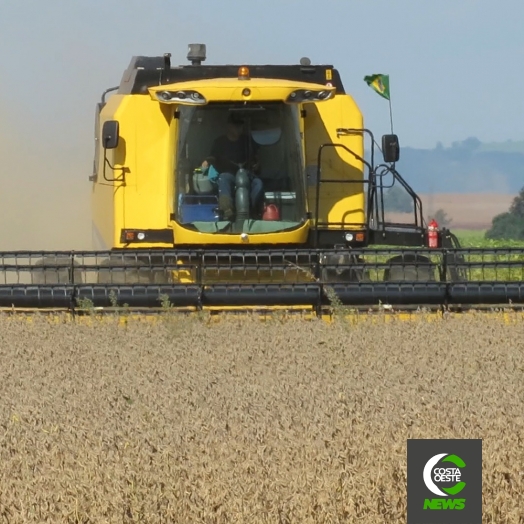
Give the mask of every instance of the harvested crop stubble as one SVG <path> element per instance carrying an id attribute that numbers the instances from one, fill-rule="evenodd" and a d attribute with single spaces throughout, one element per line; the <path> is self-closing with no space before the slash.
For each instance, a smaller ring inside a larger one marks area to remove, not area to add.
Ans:
<path id="1" fill-rule="evenodd" d="M 55 323 L 36 318 L 31 323 L 15 318 L 0 318 L 0 523 L 45 522 L 322 523 L 405 523 L 406 438 L 484 438 L 484 523 L 521 523 L 524 513 L 524 466 L 523 357 L 524 322 L 504 324 L 498 316 L 476 316 L 429 322 L 378 322 L 347 326 L 316 321 L 292 320 L 287 323 L 231 318 L 214 325 L 188 319 L 152 323 L 135 321 L 123 326 L 116 321 L 79 325 L 71 322 Z"/>

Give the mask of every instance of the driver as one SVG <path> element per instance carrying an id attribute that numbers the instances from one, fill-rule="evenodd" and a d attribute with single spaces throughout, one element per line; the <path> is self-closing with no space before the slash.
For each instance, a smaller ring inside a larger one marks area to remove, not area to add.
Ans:
<path id="1" fill-rule="evenodd" d="M 214 141 L 211 151 L 211 156 L 202 162 L 202 167 L 207 168 L 211 163 L 219 174 L 218 186 L 219 196 L 219 208 L 223 211 L 225 220 L 231 220 L 234 214 L 234 202 L 233 193 L 235 185 L 235 173 L 242 166 L 248 171 L 250 180 L 250 206 L 255 215 L 260 213 L 261 204 L 263 193 L 263 185 L 261 179 L 254 174 L 258 171 L 258 144 L 244 132 L 244 121 L 236 115 L 231 114 L 228 118 L 226 134 L 219 137 Z"/>

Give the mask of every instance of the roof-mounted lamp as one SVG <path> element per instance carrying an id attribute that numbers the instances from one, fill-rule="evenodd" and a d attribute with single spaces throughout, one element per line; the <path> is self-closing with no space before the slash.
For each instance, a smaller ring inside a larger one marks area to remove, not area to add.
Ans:
<path id="1" fill-rule="evenodd" d="M 249 68 L 246 66 L 241 66 L 238 70 L 238 79 L 241 80 L 248 80 L 250 79 L 250 75 Z"/>

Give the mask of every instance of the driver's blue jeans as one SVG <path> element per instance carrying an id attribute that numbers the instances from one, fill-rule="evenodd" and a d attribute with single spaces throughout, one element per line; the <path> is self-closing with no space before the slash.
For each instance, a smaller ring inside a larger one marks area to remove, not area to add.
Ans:
<path id="1" fill-rule="evenodd" d="M 235 199 L 234 200 L 235 176 L 231 173 L 225 172 L 220 174 L 218 182 L 219 198 L 225 196 L 231 198 L 231 205 L 234 205 Z M 258 207 L 262 200 L 263 192 L 263 184 L 260 178 L 254 177 L 250 177 L 250 206 L 252 210 L 258 210 Z"/>

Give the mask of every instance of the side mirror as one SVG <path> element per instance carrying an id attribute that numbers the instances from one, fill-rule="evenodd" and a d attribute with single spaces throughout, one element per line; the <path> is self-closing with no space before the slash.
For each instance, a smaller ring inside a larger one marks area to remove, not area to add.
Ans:
<path id="1" fill-rule="evenodd" d="M 392 134 L 388 135 L 383 135 L 382 140 L 382 149 L 383 153 L 384 161 L 388 163 L 393 163 L 399 160 L 400 149 L 399 142 L 397 135 Z"/>
<path id="2" fill-rule="evenodd" d="M 113 149 L 118 146 L 119 138 L 119 122 L 115 120 L 111 120 L 104 122 L 102 132 L 102 144 L 105 149 Z"/>

